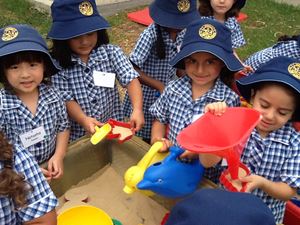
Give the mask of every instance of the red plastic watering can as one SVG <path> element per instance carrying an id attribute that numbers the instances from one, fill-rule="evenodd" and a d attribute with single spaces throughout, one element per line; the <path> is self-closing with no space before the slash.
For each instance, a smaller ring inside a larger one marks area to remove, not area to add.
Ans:
<path id="1" fill-rule="evenodd" d="M 240 157 L 246 142 L 251 132 L 260 120 L 260 113 L 253 109 L 241 107 L 232 107 L 227 109 L 225 113 L 221 116 L 216 116 L 211 113 L 206 113 L 197 120 L 181 131 L 177 137 L 179 145 L 188 150 L 197 153 L 207 153 L 214 154 L 226 159 L 228 164 L 228 171 L 224 171 L 225 173 L 229 171 L 232 180 L 238 179 L 239 168 L 241 168 L 247 172 L 249 172 L 246 166 L 240 163 Z M 232 186 L 228 189 L 232 190 Z M 222 181 L 221 182 L 226 186 Z"/>

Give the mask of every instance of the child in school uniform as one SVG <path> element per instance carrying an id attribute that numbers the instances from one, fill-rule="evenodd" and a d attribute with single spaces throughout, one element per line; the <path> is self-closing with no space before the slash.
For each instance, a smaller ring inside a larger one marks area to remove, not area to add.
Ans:
<path id="1" fill-rule="evenodd" d="M 283 56 L 285 56 L 296 59 L 300 62 L 300 35 L 289 36 L 285 35 L 280 37 L 279 36 L 277 43 L 270 47 L 261 50 L 255 53 L 250 56 L 245 60 L 245 64 L 246 64 L 252 67 L 254 71 L 260 67 L 263 64 L 276 57 Z"/>
<path id="2" fill-rule="evenodd" d="M 4 132 L 8 139 L 13 144 L 17 144 L 28 150 L 35 158 L 39 164 L 48 161 L 48 167 L 42 171 L 48 179 L 61 177 L 63 174 L 63 160 L 67 147 L 69 135 L 69 123 L 67 115 L 66 107 L 57 90 L 49 85 L 50 76 L 58 71 L 58 67 L 52 60 L 45 42 L 38 32 L 30 26 L 17 24 L 4 27 L 0 31 L 0 75 L 4 88 L 1 89 L 0 96 L 0 129 Z"/>
<path id="3" fill-rule="evenodd" d="M 52 55 L 60 64 L 63 68 L 60 72 L 53 77 L 52 81 L 54 85 L 64 92 L 63 96 L 66 101 L 68 113 L 71 119 L 71 129 L 70 140 L 72 141 L 82 136 L 87 132 L 91 134 L 95 132 L 95 125 L 100 126 L 111 118 L 122 121 L 124 117 L 117 85 L 114 79 L 117 79 L 122 86 L 126 87 L 133 105 L 133 111 L 130 117 L 130 122 L 133 129 L 137 131 L 144 125 L 144 118 L 142 110 L 142 93 L 140 84 L 137 78 L 139 75 L 135 70 L 123 52 L 119 47 L 109 44 L 109 39 L 106 30 L 109 26 L 108 22 L 98 13 L 95 0 L 54 0 L 51 9 L 53 22 L 50 30 L 48 36 L 53 42 Z"/>
<path id="4" fill-rule="evenodd" d="M 173 144 L 177 144 L 176 138 L 179 132 L 198 118 L 207 110 L 211 110 L 204 107 L 210 103 L 215 103 L 217 108 L 225 103 L 231 106 L 240 106 L 239 96 L 234 91 L 230 89 L 233 79 L 233 74 L 237 71 L 241 70 L 243 66 L 233 53 L 231 42 L 231 34 L 229 29 L 218 21 L 206 18 L 202 19 L 199 18 L 188 26 L 180 51 L 170 62 L 172 66 L 185 70 L 186 75 L 169 83 L 162 94 L 150 108 L 150 113 L 156 118 L 152 127 L 152 135 L 151 142 L 162 140 L 164 141 L 163 151 Z M 169 123 L 169 130 L 167 138 L 165 138 L 165 125 Z"/>
<path id="5" fill-rule="evenodd" d="M 33 225 L 56 225 L 56 215 L 55 208 L 58 202 L 54 194 L 51 190 L 42 173 L 34 157 L 26 150 L 22 147 L 17 145 L 12 146 L 1 131 L 0 134 L 0 213 L 0 224 L 7 225 L 18 225 L 22 224 L 24 225 L 28 224 Z"/>
<path id="6" fill-rule="evenodd" d="M 234 53 L 239 60 L 239 58 L 236 52 L 236 49 L 241 47 L 245 45 L 246 43 L 241 27 L 238 22 L 236 18 L 238 15 L 241 9 L 245 6 L 246 0 L 221 0 L 223 1 L 217 0 L 199 0 L 199 12 L 202 17 L 206 17 L 217 20 L 222 23 L 230 29 L 231 33 L 232 45 L 233 50 L 234 48 Z M 246 64 L 244 64 L 244 71 L 252 71 L 252 68 Z"/>
<path id="7" fill-rule="evenodd" d="M 288 200 L 296 194 L 296 189 L 300 187 L 300 135 L 292 126 L 292 121 L 300 121 L 300 65 L 299 61 L 286 57 L 276 57 L 258 68 L 252 75 L 242 78 L 237 81 L 237 86 L 242 96 L 251 103 L 253 108 L 260 112 L 262 117 L 261 120 L 251 134 L 246 144 L 240 160 L 250 169 L 251 175 L 239 179 L 242 182 L 247 182 L 246 191 L 250 192 L 263 200 L 273 213 L 277 224 L 282 223 L 287 199 Z M 212 166 L 221 159 L 218 156 L 199 154 L 200 161 L 206 167 Z"/>
<path id="8" fill-rule="evenodd" d="M 150 107 L 163 91 L 168 82 L 176 77 L 176 68 L 172 67 L 169 63 L 179 50 L 184 36 L 187 25 L 200 16 L 197 10 L 196 0 L 155 0 L 149 7 L 149 13 L 154 22 L 147 27 L 141 34 L 133 50 L 130 55 L 130 60 L 140 75 L 139 79 L 142 84 L 143 96 L 143 109 L 145 116 L 145 125 L 142 130 L 137 133 L 137 135 L 143 138 L 146 142 L 150 142 L 151 132 L 151 128 L 154 118 L 148 111 Z M 128 95 L 126 95 L 124 101 L 124 107 L 125 115 L 129 116 L 132 110 L 132 107 L 129 101 Z"/>

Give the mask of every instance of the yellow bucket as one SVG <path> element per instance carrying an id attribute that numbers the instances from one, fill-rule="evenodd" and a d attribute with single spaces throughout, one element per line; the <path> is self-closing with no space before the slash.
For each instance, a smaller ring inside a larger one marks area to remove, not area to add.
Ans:
<path id="1" fill-rule="evenodd" d="M 112 219 L 108 216 L 105 212 L 98 208 L 93 206 L 81 205 L 83 206 L 76 206 L 69 209 L 68 209 L 60 214 L 57 219 L 58 221 L 58 225 L 113 225 Z"/>

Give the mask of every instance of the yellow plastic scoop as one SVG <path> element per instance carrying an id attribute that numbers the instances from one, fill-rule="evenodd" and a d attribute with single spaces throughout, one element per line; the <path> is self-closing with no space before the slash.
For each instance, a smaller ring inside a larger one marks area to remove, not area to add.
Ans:
<path id="1" fill-rule="evenodd" d="M 163 144 L 162 142 L 155 142 L 144 156 L 138 163 L 136 166 L 133 166 L 128 169 L 125 173 L 124 177 L 125 183 L 123 190 L 125 193 L 130 194 L 137 190 L 137 184 L 143 179 L 145 171 L 150 165 L 151 162 L 153 162 L 153 159 L 160 149 L 162 148 Z"/>
<path id="2" fill-rule="evenodd" d="M 95 126 L 95 130 L 96 130 L 94 134 L 92 136 L 90 140 L 93 145 L 95 145 L 99 143 L 101 141 L 111 132 L 112 128 L 112 126 L 108 123 L 104 124 L 100 129 L 98 126 Z"/>

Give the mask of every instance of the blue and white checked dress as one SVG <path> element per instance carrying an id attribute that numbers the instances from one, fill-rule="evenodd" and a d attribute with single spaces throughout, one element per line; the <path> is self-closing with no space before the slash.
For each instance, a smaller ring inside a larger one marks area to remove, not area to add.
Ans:
<path id="1" fill-rule="evenodd" d="M 17 96 L 8 91 L 1 89 L 0 96 L 0 128 L 5 134 L 8 139 L 11 143 L 23 146 L 20 137 L 20 135 L 42 126 L 44 127 L 46 135 L 43 141 L 37 143 L 27 148 L 40 164 L 49 159 L 54 154 L 56 146 L 56 138 L 58 133 L 69 129 L 69 122 L 66 109 L 65 104 L 61 98 L 59 92 L 53 88 L 42 84 L 38 87 L 40 92 L 36 114 L 33 116 L 29 110 Z"/>
<path id="2" fill-rule="evenodd" d="M 18 209 L 14 206 L 12 199 L 0 195 L 0 225 L 20 225 L 26 222 L 42 216 L 47 213 L 51 211 L 56 207 L 58 203 L 57 199 L 51 190 L 46 180 L 34 158 L 30 153 L 19 146 L 14 147 L 14 164 L 13 168 L 16 172 L 25 176 L 25 180 L 33 189 L 29 194 L 27 198 L 27 207 Z M 2 170 L 4 166 L 0 160 L 0 170 Z"/>
<path id="3" fill-rule="evenodd" d="M 141 34 L 137 43 L 133 51 L 130 56 L 130 60 L 136 65 L 144 72 L 148 75 L 152 77 L 153 79 L 161 81 L 165 85 L 167 85 L 169 81 L 176 77 L 176 69 L 171 66 L 169 62 L 177 53 L 182 43 L 183 37 L 185 33 L 185 30 L 181 31 L 177 36 L 175 42 L 171 39 L 168 32 L 162 30 L 162 37 L 164 42 L 166 55 L 165 59 L 160 59 L 157 57 L 156 48 L 155 44 L 157 40 L 157 25 L 154 23 L 147 27 Z M 157 98 L 158 91 L 146 85 L 142 85 L 143 95 L 143 110 L 145 118 L 145 125 L 136 135 L 140 136 L 147 139 L 150 139 L 151 133 L 151 128 L 154 118 L 148 111 L 150 107 L 155 101 Z M 132 111 L 132 109 L 129 98 L 127 93 L 124 100 L 124 111 L 126 116 L 129 117 Z"/>
<path id="4" fill-rule="evenodd" d="M 232 44 L 232 48 L 235 49 L 243 46 L 246 44 L 246 40 L 245 39 L 240 25 L 235 17 L 229 17 L 224 23 L 225 26 L 230 29 L 231 33 Z M 203 16 L 202 18 L 206 18 L 215 19 L 213 16 L 209 16 L 207 17 Z"/>
<path id="5" fill-rule="evenodd" d="M 123 121 L 124 116 L 117 86 L 115 83 L 114 88 L 101 87 L 94 84 L 93 75 L 93 71 L 107 72 L 116 74 L 116 78 L 123 87 L 127 86 L 131 81 L 139 76 L 139 75 L 134 69 L 132 65 L 123 52 L 119 47 L 109 44 L 107 45 L 103 45 L 91 52 L 88 63 L 86 64 L 81 61 L 79 57 L 73 55 L 71 60 L 75 63 L 71 68 L 65 69 L 52 77 L 52 81 L 53 85 L 63 92 L 65 101 L 75 100 L 79 104 L 86 115 L 95 118 L 99 121 L 104 123 L 110 118 Z M 70 140 L 72 141 L 77 139 L 85 134 L 84 129 L 79 124 L 72 120 L 71 121 L 71 129 Z"/>
<path id="6" fill-rule="evenodd" d="M 296 59 L 300 61 L 300 48 L 299 43 L 295 40 L 290 40 L 288 41 L 283 41 L 279 42 L 272 46 L 259 51 L 253 54 L 245 60 L 245 64 L 250 66 L 255 70 L 257 70 L 261 64 L 263 64 L 276 57 L 283 56 L 285 56 Z"/>
<path id="7" fill-rule="evenodd" d="M 253 131 L 246 145 L 241 158 L 242 162 L 246 164 L 251 171 L 251 173 L 264 177 L 269 180 L 276 182 L 283 182 L 294 188 L 300 188 L 300 133 L 293 128 L 291 123 L 287 123 L 285 126 L 269 134 L 266 138 L 262 139 L 256 130 Z M 286 202 L 281 200 L 276 199 L 268 195 L 260 189 L 256 189 L 252 193 L 263 200 L 273 212 L 277 224 L 281 224 L 283 219 Z"/>
<path id="8" fill-rule="evenodd" d="M 187 75 L 181 78 L 170 82 L 163 93 L 151 107 L 149 110 L 152 115 L 163 124 L 169 124 L 169 129 L 168 138 L 173 144 L 177 144 L 176 138 L 179 132 L 193 122 L 193 116 L 196 115 L 203 114 L 205 106 L 209 103 L 220 101 L 225 101 L 229 107 L 234 106 L 240 106 L 240 100 L 238 95 L 232 90 L 228 87 L 218 78 L 214 86 L 214 87 L 198 99 L 193 101 L 192 97 L 192 93 L 191 80 Z"/>

